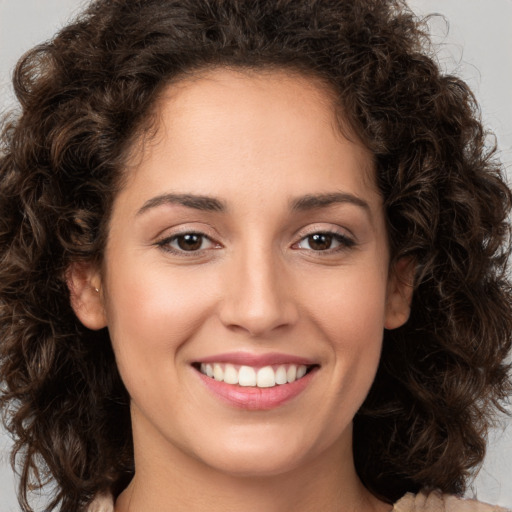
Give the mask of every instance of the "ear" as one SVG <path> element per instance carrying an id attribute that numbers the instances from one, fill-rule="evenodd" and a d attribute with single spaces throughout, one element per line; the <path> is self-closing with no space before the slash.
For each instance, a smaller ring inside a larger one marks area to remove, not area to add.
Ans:
<path id="1" fill-rule="evenodd" d="M 399 327 L 406 323 L 409 317 L 412 298 L 415 269 L 415 261 L 411 258 L 403 257 L 392 266 L 388 280 L 386 306 L 384 327 L 387 329 L 394 329 Z"/>
<path id="2" fill-rule="evenodd" d="M 107 325 L 106 317 L 103 300 L 101 277 L 99 269 L 91 263 L 83 262 L 71 264 L 66 273 L 66 279 L 68 288 L 70 292 L 70 297 L 71 305 L 75 313 L 83 325 L 93 330 L 101 329 Z"/>

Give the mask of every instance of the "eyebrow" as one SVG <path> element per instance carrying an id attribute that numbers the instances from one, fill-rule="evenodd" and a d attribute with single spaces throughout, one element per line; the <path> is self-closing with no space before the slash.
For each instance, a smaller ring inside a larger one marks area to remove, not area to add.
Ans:
<path id="1" fill-rule="evenodd" d="M 368 203 L 362 199 L 350 193 L 343 193 L 310 194 L 300 197 L 292 201 L 291 208 L 294 211 L 306 211 L 330 206 L 334 204 L 340 204 L 348 203 L 363 208 L 369 215 L 371 212 L 370 207 Z"/>
<path id="2" fill-rule="evenodd" d="M 225 204 L 221 201 L 213 197 L 190 194 L 178 194 L 170 193 L 154 197 L 146 201 L 142 207 L 138 210 L 137 215 L 140 215 L 149 210 L 166 204 L 173 205 L 179 205 L 198 210 L 216 212 L 222 212 L 226 210 Z"/>
<path id="3" fill-rule="evenodd" d="M 198 210 L 214 212 L 225 212 L 227 209 L 224 202 L 214 197 L 191 194 L 183 194 L 169 193 L 157 196 L 147 200 L 141 208 L 137 211 L 137 216 L 149 210 L 166 204 L 175 205 L 179 205 Z M 355 195 L 347 193 L 326 193 L 322 194 L 310 194 L 299 197 L 291 201 L 290 208 L 293 211 L 306 211 L 315 209 L 328 207 L 334 204 L 342 204 L 347 203 L 355 205 L 365 210 L 369 214 L 371 213 L 370 208 L 368 203 Z"/>

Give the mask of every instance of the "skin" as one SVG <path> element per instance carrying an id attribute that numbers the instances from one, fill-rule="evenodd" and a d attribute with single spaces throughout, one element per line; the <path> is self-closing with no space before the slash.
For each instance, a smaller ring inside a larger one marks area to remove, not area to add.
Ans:
<path id="1" fill-rule="evenodd" d="M 375 499 L 362 485 L 355 472 L 352 455 L 352 419 L 368 393 L 379 362 L 383 331 L 401 326 L 409 316 L 408 264 L 401 262 L 391 271 L 382 200 L 376 187 L 371 154 L 355 140 L 346 140 L 336 127 L 331 94 L 317 81 L 280 72 L 246 73 L 218 68 L 169 88 L 158 101 L 156 137 L 133 147 L 126 183 L 114 202 L 103 269 L 85 265 L 73 267 L 70 276 L 73 306 L 82 323 L 93 329 L 108 326 L 121 375 L 131 397 L 136 473 L 129 487 L 117 498 L 116 511 L 248 511 L 389 511 L 392 507 Z M 303 392 L 280 407 L 262 411 L 247 411 L 221 401 L 208 390 L 191 363 L 216 354 L 237 351 L 255 354 L 279 352 L 315 361 L 318 369 Z M 161 198 L 167 194 L 193 194 L 216 199 L 224 211 L 198 209 Z M 202 233 L 199 250 L 180 251 L 178 234 Z M 327 250 L 320 250 L 311 237 L 315 233 L 336 233 Z M 304 201 L 304 196 L 341 194 L 335 202 Z"/>

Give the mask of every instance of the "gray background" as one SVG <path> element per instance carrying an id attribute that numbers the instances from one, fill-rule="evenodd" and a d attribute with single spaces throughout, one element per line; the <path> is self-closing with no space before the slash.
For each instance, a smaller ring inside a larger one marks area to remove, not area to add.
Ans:
<path id="1" fill-rule="evenodd" d="M 472 87 L 482 107 L 485 125 L 496 133 L 501 153 L 510 177 L 512 169 L 512 0 L 410 0 L 409 4 L 418 14 L 441 13 L 447 20 L 436 19 L 431 22 L 435 43 L 439 45 L 439 60 L 445 69 L 464 77 Z M 84 5 L 84 0 L 0 0 L 0 112 L 12 106 L 13 100 L 9 82 L 11 71 L 18 57 L 34 45 L 48 38 Z M 481 500 L 512 507 L 512 421 L 502 418 L 501 425 L 492 432 L 488 454 L 485 463 L 468 495 L 477 497 Z M 8 462 L 9 438 L 0 432 L 0 512 L 18 511 L 14 488 L 14 480 Z"/>

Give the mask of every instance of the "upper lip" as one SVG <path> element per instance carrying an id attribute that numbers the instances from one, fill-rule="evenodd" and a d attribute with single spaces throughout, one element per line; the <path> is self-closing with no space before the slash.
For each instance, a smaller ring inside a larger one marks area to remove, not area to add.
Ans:
<path id="1" fill-rule="evenodd" d="M 249 366 L 260 367 L 283 364 L 312 365 L 319 364 L 310 359 L 294 355 L 279 353 L 274 353 L 256 354 L 245 352 L 232 352 L 230 353 L 221 353 L 199 359 L 194 363 L 226 363 Z"/>

